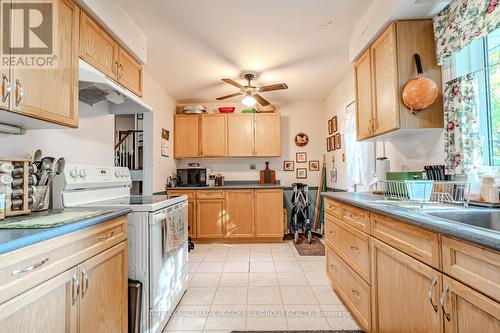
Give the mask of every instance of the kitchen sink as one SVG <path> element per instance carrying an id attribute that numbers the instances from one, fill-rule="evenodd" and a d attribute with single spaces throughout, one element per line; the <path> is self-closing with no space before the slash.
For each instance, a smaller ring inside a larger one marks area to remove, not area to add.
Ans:
<path id="1" fill-rule="evenodd" d="M 426 211 L 425 214 L 449 220 L 455 221 L 474 226 L 500 232 L 500 210 L 488 209 L 462 209 L 464 210 L 444 211 Z"/>

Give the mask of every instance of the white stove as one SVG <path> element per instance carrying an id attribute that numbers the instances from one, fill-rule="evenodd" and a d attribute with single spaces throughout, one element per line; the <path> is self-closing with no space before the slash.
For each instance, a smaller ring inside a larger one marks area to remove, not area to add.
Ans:
<path id="1" fill-rule="evenodd" d="M 137 280 L 143 284 L 140 332 L 154 333 L 162 331 L 175 308 L 187 288 L 188 234 L 188 209 L 187 196 L 169 196 L 165 195 L 135 196 L 129 195 L 132 182 L 128 168 L 78 164 L 67 164 L 62 174 L 54 179 L 53 194 L 53 208 L 72 207 L 95 207 L 111 209 L 122 208 L 130 208 L 133 212 L 129 214 L 128 227 L 128 275 L 130 279 Z"/>

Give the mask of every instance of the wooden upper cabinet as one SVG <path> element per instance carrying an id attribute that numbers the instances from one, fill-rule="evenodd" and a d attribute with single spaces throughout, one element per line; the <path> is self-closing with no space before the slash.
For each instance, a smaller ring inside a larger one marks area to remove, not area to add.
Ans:
<path id="1" fill-rule="evenodd" d="M 230 190 L 226 191 L 226 208 L 225 231 L 225 237 L 230 238 L 253 237 L 254 210 L 253 191 L 244 189 L 245 190 Z"/>
<path id="2" fill-rule="evenodd" d="M 404 134 L 404 130 L 411 129 L 430 128 L 443 129 L 443 100 L 441 90 L 442 85 L 441 70 L 437 64 L 432 20 L 404 20 L 392 23 L 358 60 L 354 65 L 355 79 L 355 90 L 357 106 L 357 139 L 362 140 L 396 131 Z M 435 81 L 439 88 L 439 94 L 434 104 L 424 110 L 414 113 L 405 106 L 402 100 L 402 92 L 408 81 L 418 76 L 414 58 L 415 53 L 420 55 L 423 62 L 425 76 Z"/>
<path id="3" fill-rule="evenodd" d="M 76 286 L 79 271 L 75 268 L 58 275 L 20 295 L 0 305 L 0 327 L 2 332 L 28 333 L 33 332 L 68 333 L 74 333 L 78 332 L 78 298 Z"/>
<path id="4" fill-rule="evenodd" d="M 72 2 L 68 0 L 53 0 L 58 2 L 58 27 L 57 32 L 58 44 L 55 50 L 57 58 L 55 68 L 38 69 L 34 68 L 12 68 L 10 110 L 30 117 L 70 127 L 78 127 L 78 47 L 79 8 Z M 23 39 L 23 22 L 13 19 L 13 41 Z"/>
<path id="5" fill-rule="evenodd" d="M 221 157 L 226 156 L 227 147 L 226 134 L 226 130 L 227 126 L 226 121 L 226 115 L 222 114 L 216 114 L 212 115 L 201 115 L 201 136 L 202 134 L 201 143 L 201 155 L 205 157 Z"/>
<path id="6" fill-rule="evenodd" d="M 1 79 L 0 88 L 0 108 L 8 110 L 10 107 L 10 94 L 9 89 L 11 86 L 11 77 L 10 68 L 7 66 L 0 66 L 0 81 Z M 3 46 L 3 26 L 0 29 L 0 40 Z M 0 47 L 0 59 L 3 59 L 4 54 L 3 51 L 3 47 Z M 3 11 L 3 7 L 6 0 L 0 0 L 0 5 Z"/>
<path id="7" fill-rule="evenodd" d="M 276 190 L 272 189 L 265 190 L 254 190 L 255 214 L 255 237 L 282 237 L 284 232 L 283 227 L 283 192 L 280 188 Z"/>
<path id="8" fill-rule="evenodd" d="M 117 61 L 119 45 L 95 22 L 85 13 L 82 10 L 81 14 L 80 31 L 80 57 L 85 61 L 106 75 L 113 79 L 116 79 L 118 63 Z"/>
<path id="9" fill-rule="evenodd" d="M 372 73 L 374 103 L 373 112 L 373 121 L 374 135 L 384 134 L 399 128 L 399 103 L 398 70 L 396 43 L 396 25 L 393 24 L 383 33 L 371 47 Z"/>
<path id="10" fill-rule="evenodd" d="M 500 331 L 500 304 L 447 276 L 443 276 L 443 304 L 445 331 L 447 333 L 473 333 L 477 332 L 486 333 L 495 333 Z"/>
<path id="11" fill-rule="evenodd" d="M 280 131 L 280 113 L 269 113 L 267 114 L 263 114 L 255 115 L 255 127 L 254 142 L 255 156 L 272 157 L 279 157 L 281 154 Z"/>
<path id="12" fill-rule="evenodd" d="M 442 317 L 442 309 L 439 305 L 439 298 L 442 285 L 442 277 L 440 272 L 373 238 L 371 242 L 372 270 L 372 295 L 374 300 L 372 308 L 373 328 L 374 332 L 443 332 Z"/>
<path id="13" fill-rule="evenodd" d="M 128 320 L 128 287 L 127 242 L 123 242 L 88 260 L 81 265 L 80 271 L 81 275 L 80 294 L 80 332 L 94 332 L 98 333 L 117 332 L 127 332 Z"/>
<path id="14" fill-rule="evenodd" d="M 118 65 L 117 74 L 118 82 L 126 88 L 134 93 L 142 98 L 143 84 L 142 66 L 131 56 L 127 52 L 121 48 L 119 48 L 118 53 Z"/>
<path id="15" fill-rule="evenodd" d="M 357 115 L 356 119 L 357 131 L 357 140 L 361 140 L 366 139 L 372 136 L 372 113 L 373 109 L 372 90 L 371 59 L 370 49 L 362 55 L 354 65 L 355 81 L 356 107 L 356 111 Z"/>
<path id="16" fill-rule="evenodd" d="M 177 158 L 185 158 L 200 157 L 200 125 L 201 120 L 199 115 L 175 115 L 174 120 L 174 156 Z"/>
<path id="17" fill-rule="evenodd" d="M 254 116 L 251 114 L 235 114 L 227 117 L 227 155 L 231 157 L 250 156 L 254 155 Z"/>

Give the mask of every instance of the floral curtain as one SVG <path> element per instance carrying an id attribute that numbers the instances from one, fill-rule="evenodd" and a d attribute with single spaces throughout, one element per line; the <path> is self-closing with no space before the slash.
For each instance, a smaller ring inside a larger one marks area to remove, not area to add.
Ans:
<path id="1" fill-rule="evenodd" d="M 434 29 L 437 52 L 437 60 L 439 65 L 443 65 L 443 60 L 466 46 L 472 41 L 483 37 L 492 31 L 500 27 L 500 0 L 453 0 L 450 4 L 433 18 Z"/>
<path id="2" fill-rule="evenodd" d="M 445 87 L 444 97 L 445 127 L 446 125 L 445 138 L 445 166 L 448 174 L 467 174 L 483 164 L 480 134 L 478 86 L 475 74 L 470 74 L 448 82 Z"/>

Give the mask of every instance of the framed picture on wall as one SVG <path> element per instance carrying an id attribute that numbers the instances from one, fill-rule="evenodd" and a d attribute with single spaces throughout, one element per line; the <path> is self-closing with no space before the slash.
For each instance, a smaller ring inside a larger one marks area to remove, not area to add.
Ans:
<path id="1" fill-rule="evenodd" d="M 326 142 L 327 152 L 331 152 L 332 148 L 330 144 L 330 138 L 328 138 L 330 137 L 326 138 Z"/>
<path id="2" fill-rule="evenodd" d="M 306 152 L 300 152 L 296 153 L 296 162 L 299 163 L 306 163 L 307 159 L 307 155 Z"/>
<path id="3" fill-rule="evenodd" d="M 296 145 L 296 146 L 301 147 L 305 146 L 308 144 L 309 140 L 309 138 L 307 134 L 301 132 L 296 135 L 294 140 Z"/>
<path id="4" fill-rule="evenodd" d="M 284 161 L 283 170 L 286 171 L 294 171 L 294 161 L 291 161 L 287 160 L 289 161 Z"/>
<path id="5" fill-rule="evenodd" d="M 299 179 L 307 179 L 307 169 L 305 168 L 297 168 L 296 173 L 296 178 Z"/>
<path id="6" fill-rule="evenodd" d="M 340 149 L 341 149 L 341 134 L 339 133 L 338 132 L 335 136 L 335 150 Z"/>
<path id="7" fill-rule="evenodd" d="M 327 139 L 328 140 L 328 144 L 330 148 L 330 151 L 334 151 L 335 150 L 334 137 L 335 136 L 332 136 Z"/>
<path id="8" fill-rule="evenodd" d="M 328 122 L 328 133 L 329 135 L 333 134 L 333 119 L 329 119 Z"/>
<path id="9" fill-rule="evenodd" d="M 319 163 L 320 163 L 319 160 L 310 160 L 309 163 L 309 171 L 319 171 L 320 168 Z"/>
<path id="10" fill-rule="evenodd" d="M 332 133 L 329 134 L 332 134 L 338 131 L 338 127 L 337 116 L 335 116 L 331 119 L 332 121 Z"/>

